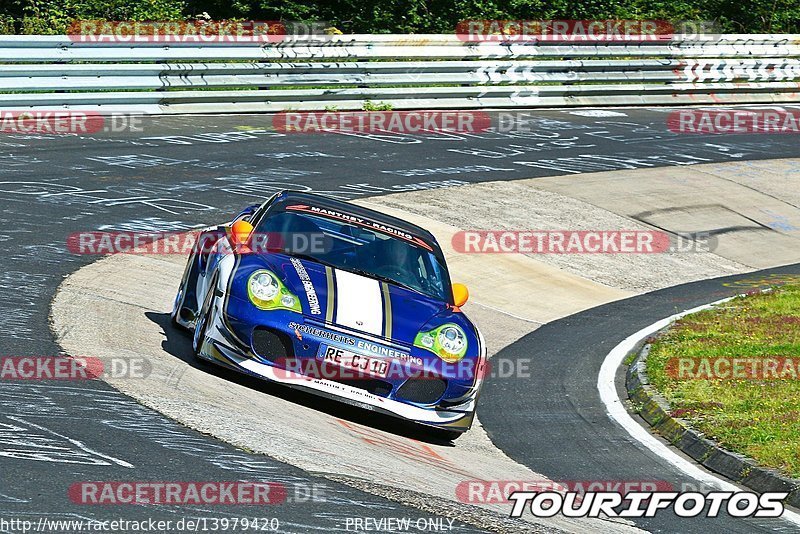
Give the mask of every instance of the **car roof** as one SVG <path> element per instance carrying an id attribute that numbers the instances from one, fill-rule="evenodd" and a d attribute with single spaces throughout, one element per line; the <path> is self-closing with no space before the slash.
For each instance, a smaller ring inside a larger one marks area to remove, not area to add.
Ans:
<path id="1" fill-rule="evenodd" d="M 337 200 L 323 195 L 299 191 L 285 190 L 277 195 L 274 201 L 289 202 L 305 202 L 321 208 L 335 210 L 387 225 L 415 236 L 432 245 L 439 251 L 440 247 L 434 236 L 428 231 L 407 221 L 364 207 L 355 204 Z"/>

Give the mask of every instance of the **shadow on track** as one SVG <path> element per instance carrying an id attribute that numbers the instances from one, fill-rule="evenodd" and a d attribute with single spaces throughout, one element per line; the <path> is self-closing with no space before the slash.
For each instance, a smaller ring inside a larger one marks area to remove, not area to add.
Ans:
<path id="1" fill-rule="evenodd" d="M 298 405 L 321 412 L 333 417 L 400 436 L 431 444 L 454 447 L 453 442 L 438 437 L 425 430 L 403 420 L 375 413 L 359 407 L 351 406 L 343 402 L 329 401 L 325 399 L 320 403 L 321 397 L 280 384 L 264 380 L 198 359 L 194 356 L 189 332 L 175 326 L 168 313 L 144 312 L 148 319 L 162 328 L 165 337 L 161 348 L 167 353 L 179 359 L 196 369 L 227 381 L 232 382 L 267 395 L 279 398 Z"/>

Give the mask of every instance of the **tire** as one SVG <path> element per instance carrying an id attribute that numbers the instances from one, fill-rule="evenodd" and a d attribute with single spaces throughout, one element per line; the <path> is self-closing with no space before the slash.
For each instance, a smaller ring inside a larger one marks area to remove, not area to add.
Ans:
<path id="1" fill-rule="evenodd" d="M 176 302 L 174 303 L 172 312 L 170 314 L 170 320 L 172 325 L 177 328 L 185 330 L 186 328 L 179 323 L 177 319 L 180 314 L 185 298 L 186 281 L 184 277 L 181 281 L 176 298 Z"/>
<path id="2" fill-rule="evenodd" d="M 173 325 L 180 329 L 192 331 L 192 329 L 179 323 L 178 319 L 185 310 L 187 309 L 196 322 L 196 315 L 200 310 L 197 302 L 187 304 L 187 293 L 190 287 L 196 284 L 199 270 L 197 257 L 194 252 L 188 260 L 176 297 L 170 317 Z M 196 302 L 196 295 L 194 299 Z"/>
<path id="3" fill-rule="evenodd" d="M 200 355 L 200 351 L 207 331 L 208 326 L 212 321 L 208 320 L 214 318 L 209 316 L 213 314 L 216 297 L 216 291 L 217 277 L 215 273 L 212 279 L 207 292 L 202 306 L 199 312 L 193 338 L 193 349 L 194 355 L 198 360 L 205 361 Z"/>
<path id="4" fill-rule="evenodd" d="M 173 327 L 180 330 L 186 331 L 188 329 L 187 328 L 179 323 L 177 319 L 177 314 L 171 312 L 170 317 L 170 321 Z"/>

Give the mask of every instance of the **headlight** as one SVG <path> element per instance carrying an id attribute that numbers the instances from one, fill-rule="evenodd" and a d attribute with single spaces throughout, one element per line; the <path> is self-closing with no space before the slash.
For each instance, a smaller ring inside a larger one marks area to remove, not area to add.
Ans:
<path id="1" fill-rule="evenodd" d="M 282 309 L 287 309 L 301 314 L 301 306 L 298 298 L 288 290 L 274 274 L 266 270 L 260 270 L 253 273 L 248 280 L 247 285 L 248 295 L 252 303 L 261 310 Z"/>
<path id="2" fill-rule="evenodd" d="M 271 301 L 279 293 L 280 289 L 277 282 L 273 276 L 268 271 L 259 271 L 254 273 L 249 280 L 249 290 L 252 296 L 261 301 Z"/>
<path id="3" fill-rule="evenodd" d="M 458 327 L 452 326 L 446 326 L 440 330 L 438 337 L 439 345 L 449 354 L 457 355 L 462 352 L 466 344 L 466 336 Z"/>
<path id="4" fill-rule="evenodd" d="M 445 324 L 433 330 L 419 333 L 416 337 L 414 344 L 416 346 L 430 351 L 436 354 L 445 361 L 451 363 L 461 360 L 466 354 L 468 343 L 465 333 L 460 327 L 454 324 Z"/>

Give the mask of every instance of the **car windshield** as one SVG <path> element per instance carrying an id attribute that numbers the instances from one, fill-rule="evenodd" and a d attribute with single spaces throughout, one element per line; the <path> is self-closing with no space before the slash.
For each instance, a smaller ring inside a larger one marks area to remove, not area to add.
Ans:
<path id="1" fill-rule="evenodd" d="M 266 240 L 268 249 L 311 260 L 334 267 L 378 279 L 448 302 L 450 290 L 449 277 L 443 260 L 431 251 L 400 237 L 396 237 L 384 231 L 373 230 L 360 224 L 322 215 L 284 210 L 276 206 L 270 209 L 255 229 L 255 236 Z"/>

